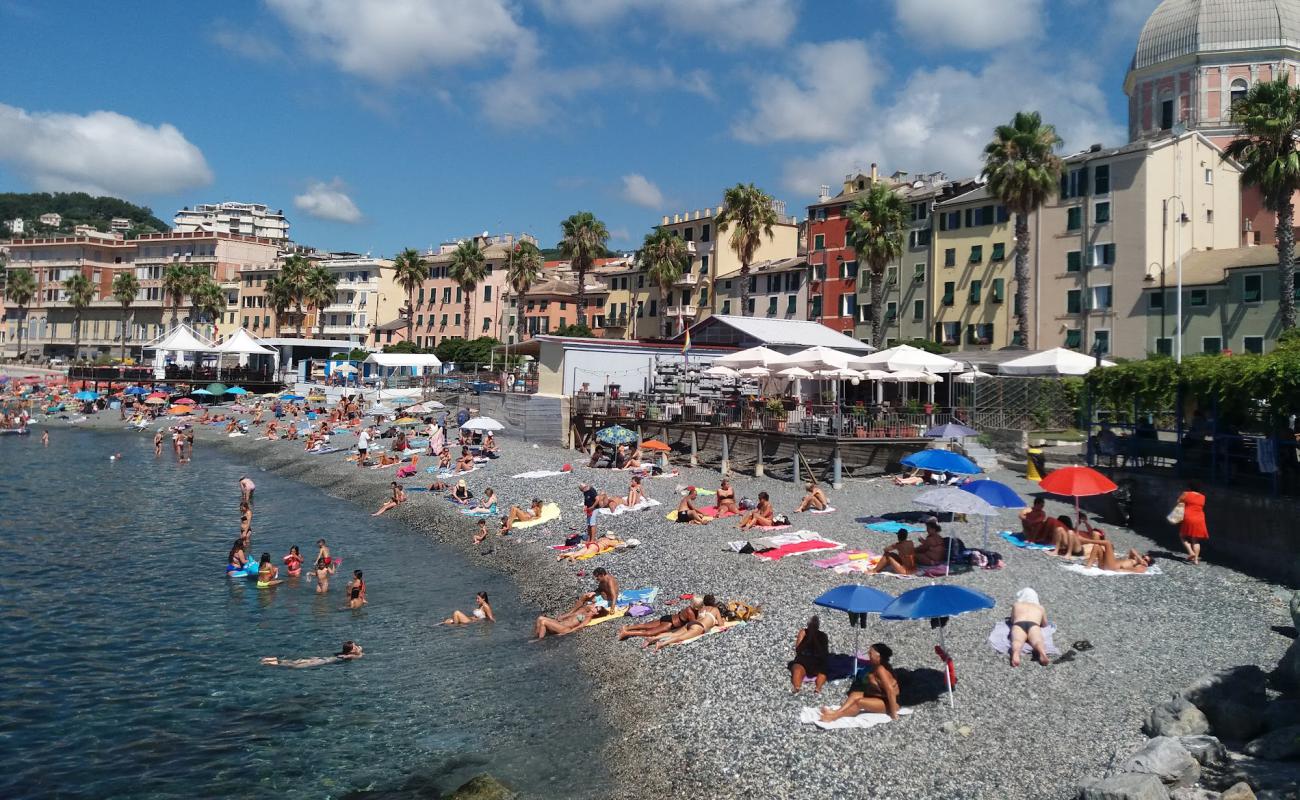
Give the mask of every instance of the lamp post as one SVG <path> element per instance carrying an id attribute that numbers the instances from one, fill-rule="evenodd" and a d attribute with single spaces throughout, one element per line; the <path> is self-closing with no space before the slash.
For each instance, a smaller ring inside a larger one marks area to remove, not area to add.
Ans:
<path id="1" fill-rule="evenodd" d="M 1157 341 L 1157 353 L 1161 344 L 1166 338 L 1166 279 L 1163 262 L 1153 262 L 1148 265 L 1145 281 L 1153 282 L 1158 271 L 1160 286 L 1160 322 L 1159 337 Z"/>
<path id="2" fill-rule="evenodd" d="M 1172 349 L 1176 361 L 1181 364 L 1183 355 L 1183 323 L 1182 302 L 1183 298 L 1182 267 L 1181 226 L 1188 221 L 1183 201 L 1180 195 L 1174 194 L 1162 201 L 1162 269 L 1161 273 L 1162 287 L 1162 295 L 1164 283 L 1163 265 L 1165 261 L 1164 250 L 1168 228 L 1168 213 L 1173 202 L 1178 201 L 1178 225 L 1175 229 L 1175 251 L 1177 282 L 1177 292 L 1175 313 L 1176 317 Z M 1162 334 L 1164 313 L 1162 296 Z"/>

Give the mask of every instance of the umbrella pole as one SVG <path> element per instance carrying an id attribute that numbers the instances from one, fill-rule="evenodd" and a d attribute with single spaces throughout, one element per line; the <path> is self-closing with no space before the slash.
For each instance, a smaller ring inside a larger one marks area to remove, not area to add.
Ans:
<path id="1" fill-rule="evenodd" d="M 951 673 L 949 667 L 948 661 L 951 657 L 947 654 L 944 633 L 944 627 L 940 627 L 940 646 L 944 654 L 943 671 L 951 708 L 955 709 L 955 702 L 953 688 L 951 681 Z"/>

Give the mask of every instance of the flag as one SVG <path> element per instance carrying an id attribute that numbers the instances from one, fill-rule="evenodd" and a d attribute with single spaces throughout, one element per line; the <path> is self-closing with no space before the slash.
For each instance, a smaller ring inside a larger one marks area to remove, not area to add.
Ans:
<path id="1" fill-rule="evenodd" d="M 683 356 L 690 350 L 691 344 L 689 329 L 689 327 L 685 333 L 684 343 L 682 349 Z"/>

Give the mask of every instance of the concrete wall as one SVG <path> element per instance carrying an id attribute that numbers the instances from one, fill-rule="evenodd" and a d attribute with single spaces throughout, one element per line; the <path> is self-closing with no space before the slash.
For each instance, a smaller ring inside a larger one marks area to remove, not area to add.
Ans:
<path id="1" fill-rule="evenodd" d="M 1217 487 L 1205 487 L 1207 525 L 1211 537 L 1201 551 L 1207 560 L 1231 566 L 1245 573 L 1268 580 L 1285 582 L 1292 586 L 1300 585 L 1300 537 L 1294 522 L 1300 514 L 1300 500 L 1253 494 Z M 1177 553 L 1183 553 L 1176 527 L 1164 519 L 1186 486 L 1184 480 L 1114 469 L 1105 471 L 1121 486 L 1129 485 L 1132 493 L 1131 511 L 1133 528 Z"/>
<path id="2" fill-rule="evenodd" d="M 459 404 L 478 409 L 478 415 L 491 417 L 503 423 L 507 428 L 499 435 L 507 437 L 521 437 L 524 441 L 563 446 L 566 441 L 571 402 L 569 398 L 551 395 L 491 392 L 479 395 L 461 394 Z"/>

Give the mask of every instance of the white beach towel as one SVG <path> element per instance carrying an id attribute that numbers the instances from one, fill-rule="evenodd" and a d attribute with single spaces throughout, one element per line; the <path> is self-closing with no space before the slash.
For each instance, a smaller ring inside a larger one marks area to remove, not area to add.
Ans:
<path id="1" fill-rule="evenodd" d="M 518 479 L 532 480 L 568 474 L 572 474 L 561 471 L 543 470 L 537 470 L 514 475 L 513 478 Z"/>
<path id="2" fill-rule="evenodd" d="M 1115 576 L 1130 575 L 1145 576 L 1162 575 L 1163 573 L 1159 565 L 1153 565 L 1149 567 L 1146 572 L 1139 573 L 1135 572 L 1123 572 L 1102 570 L 1098 567 L 1085 567 L 1080 564 L 1060 565 L 1064 569 L 1084 575 L 1089 576 Z"/>
<path id="3" fill-rule="evenodd" d="M 879 713 L 864 713 L 849 717 L 845 717 L 831 722 L 825 722 L 820 719 L 820 709 L 816 707 L 803 707 L 799 715 L 799 722 L 803 724 L 812 724 L 824 730 L 856 728 L 870 728 L 893 721 L 887 714 Z M 899 708 L 899 717 L 912 714 L 912 710 L 908 708 Z"/>
<path id="4" fill-rule="evenodd" d="M 616 509 L 612 511 L 607 508 L 603 508 L 597 509 L 597 514 L 618 516 L 626 512 L 640 511 L 651 507 L 660 505 L 659 501 L 648 498 L 644 498 L 636 504 L 632 505 L 621 505 Z"/>
<path id="5" fill-rule="evenodd" d="M 1010 655 L 1010 627 L 1006 619 L 995 625 L 988 638 L 990 646 L 997 652 L 1003 655 Z M 1043 630 L 1043 635 L 1046 653 L 1052 656 L 1059 655 L 1061 651 L 1054 645 L 1053 636 L 1057 627 L 1050 623 Z M 1022 655 L 1031 655 L 1033 651 L 1029 644 L 1025 643 L 1022 647 Z"/>

